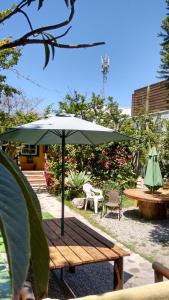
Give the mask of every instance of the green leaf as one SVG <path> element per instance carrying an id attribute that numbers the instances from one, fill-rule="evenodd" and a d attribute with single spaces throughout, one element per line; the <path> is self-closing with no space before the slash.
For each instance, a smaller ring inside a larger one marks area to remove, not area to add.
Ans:
<path id="1" fill-rule="evenodd" d="M 67 7 L 69 7 L 69 0 L 64 0 L 66 4 Z M 75 0 L 73 1 L 75 4 Z"/>
<path id="2" fill-rule="evenodd" d="M 49 62 L 50 55 L 50 51 L 49 46 L 48 44 L 44 44 L 45 52 L 45 63 L 43 69 L 45 69 Z M 43 33 L 42 37 L 45 42 L 46 39 L 44 38 L 44 34 Z"/>
<path id="3" fill-rule="evenodd" d="M 34 276 L 35 282 L 35 286 L 38 297 L 41 298 L 45 295 L 47 288 L 48 283 L 49 263 L 49 258 L 48 247 L 42 224 L 41 216 L 39 212 L 39 207 L 38 200 L 36 194 L 32 190 L 32 189 L 22 173 L 19 169 L 17 165 L 2 151 L 0 151 L 0 160 L 5 166 L 8 170 L 15 178 L 19 185 L 24 197 L 29 215 L 30 236 L 31 260 L 31 264 Z"/>
<path id="4" fill-rule="evenodd" d="M 69 0 L 64 0 L 66 4 L 67 8 L 69 5 Z"/>
<path id="5" fill-rule="evenodd" d="M 30 242 L 29 227 L 28 218 L 28 214 L 25 201 L 23 195 L 17 182 L 8 170 L 0 162 L 0 222 L 0 226 L 4 240 L 5 246 L 7 253 L 10 272 L 11 277 L 12 289 L 13 295 L 18 295 L 20 288 L 21 288 L 26 277 L 29 265 L 30 253 L 30 248 L 29 246 Z"/>
<path id="6" fill-rule="evenodd" d="M 43 35 L 47 37 L 48 40 L 52 40 L 51 39 L 55 42 L 57 42 L 56 37 L 48 33 L 44 33 Z M 54 59 L 55 53 L 55 46 L 53 45 L 49 45 L 51 46 L 52 54 L 52 61 Z"/>
<path id="7" fill-rule="evenodd" d="M 38 10 L 42 7 L 44 0 L 39 0 Z"/>

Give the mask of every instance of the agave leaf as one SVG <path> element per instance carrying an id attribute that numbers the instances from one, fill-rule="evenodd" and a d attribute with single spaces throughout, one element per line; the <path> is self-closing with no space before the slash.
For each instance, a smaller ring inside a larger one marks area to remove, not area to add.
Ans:
<path id="1" fill-rule="evenodd" d="M 23 195 L 17 182 L 8 170 L 0 162 L 0 227 L 4 241 L 8 259 L 10 273 L 12 286 L 12 294 L 16 296 L 16 300 L 20 289 L 21 288 L 26 277 L 29 265 L 30 255 L 30 250 L 29 246 L 30 242 L 29 226 L 28 219 L 28 214 L 25 201 Z"/>
<path id="2" fill-rule="evenodd" d="M 7 154 L 0 150 L 0 161 L 5 165 L 9 172 L 14 176 L 20 187 L 23 193 L 29 215 L 30 234 L 31 262 L 33 272 L 35 281 L 36 289 L 37 294 L 40 299 L 45 295 L 47 288 L 48 282 L 49 264 L 49 260 L 48 247 L 45 235 L 43 230 L 42 223 L 37 207 L 39 207 L 36 202 L 38 202 L 37 196 L 32 190 L 28 182 L 25 184 L 26 180 L 16 164 L 7 156 Z"/>

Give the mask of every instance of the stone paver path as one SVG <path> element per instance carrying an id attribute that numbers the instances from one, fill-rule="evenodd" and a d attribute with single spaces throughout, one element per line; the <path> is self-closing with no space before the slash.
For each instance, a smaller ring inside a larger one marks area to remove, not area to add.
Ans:
<path id="1" fill-rule="evenodd" d="M 75 274 L 66 273 L 66 278 L 76 291 L 78 296 L 83 296 L 89 294 L 101 293 L 112 290 L 112 282 L 113 284 L 112 275 L 112 267 L 111 263 L 105 263 L 103 264 L 97 264 L 79 267 L 78 266 L 77 270 Z M 138 254 L 131 252 L 130 256 L 124 258 L 124 279 L 125 283 L 124 286 L 125 288 L 138 286 L 155 282 L 154 281 L 154 276 L 152 268 L 151 263 L 146 260 Z M 61 213 L 61 202 L 57 201 L 55 197 L 46 193 L 39 193 L 38 196 L 41 204 L 42 210 L 48 212 L 55 217 L 60 217 Z M 90 224 L 81 216 L 65 206 L 65 217 L 73 216 L 77 218 L 88 225 L 101 234 L 115 242 L 124 248 L 124 246 L 118 243 L 105 233 L 94 227 Z M 99 223 L 103 221 L 98 215 Z"/>

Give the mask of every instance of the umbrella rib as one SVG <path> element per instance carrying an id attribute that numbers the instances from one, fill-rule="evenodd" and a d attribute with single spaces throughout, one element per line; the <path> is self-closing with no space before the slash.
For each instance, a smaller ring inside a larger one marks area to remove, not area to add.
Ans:
<path id="1" fill-rule="evenodd" d="M 96 145 L 83 133 L 85 132 L 79 131 L 92 145 Z"/>
<path id="2" fill-rule="evenodd" d="M 37 145 L 40 141 L 49 131 L 48 129 L 47 132 L 43 133 L 41 137 L 36 141 L 35 145 Z"/>
<path id="3" fill-rule="evenodd" d="M 62 135 L 60 132 L 61 131 L 55 130 L 50 130 L 48 131 L 60 137 L 61 139 Z"/>
<path id="4" fill-rule="evenodd" d="M 77 130 L 73 130 L 75 131 L 70 132 L 70 135 L 69 132 L 66 136 L 66 138 L 69 137 L 79 131 Z"/>

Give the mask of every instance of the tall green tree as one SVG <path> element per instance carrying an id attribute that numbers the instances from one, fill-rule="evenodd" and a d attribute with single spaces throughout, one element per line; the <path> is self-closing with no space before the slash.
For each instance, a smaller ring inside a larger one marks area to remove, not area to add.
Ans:
<path id="1" fill-rule="evenodd" d="M 162 48 L 160 53 L 161 55 L 161 59 L 160 72 L 159 70 L 160 77 L 166 80 L 166 82 L 165 84 L 168 89 L 169 87 L 169 13 L 167 13 L 167 16 L 162 20 L 161 27 L 162 30 L 160 34 L 159 35 L 163 40 L 161 44 L 161 48 Z M 169 12 L 169 0 L 166 0 L 167 9 Z"/>
<path id="2" fill-rule="evenodd" d="M 1 71 L 6 70 L 11 68 L 18 63 L 18 60 L 21 54 L 21 51 L 17 49 L 13 48 L 9 49 L 7 49 L 0 51 L 0 99 L 3 95 L 7 96 L 11 96 L 14 94 L 18 94 L 21 92 L 15 88 L 11 86 L 6 83 L 6 76 L 1 73 L 3 72 Z M 4 38 L 1 42 L 0 40 L 0 45 L 3 45 L 9 42 L 9 38 Z"/>

